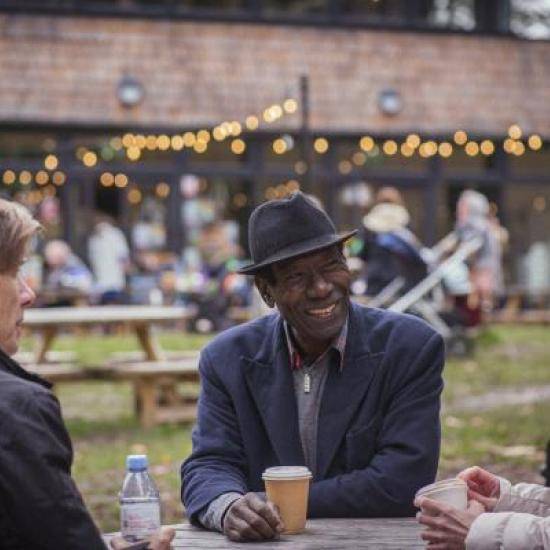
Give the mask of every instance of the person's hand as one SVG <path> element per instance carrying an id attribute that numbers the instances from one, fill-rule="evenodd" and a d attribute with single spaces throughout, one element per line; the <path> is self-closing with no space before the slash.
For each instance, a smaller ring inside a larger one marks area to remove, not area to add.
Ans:
<path id="1" fill-rule="evenodd" d="M 231 504 L 224 518 L 223 527 L 224 534 L 231 540 L 236 542 L 240 541 L 272 539 L 284 530 L 284 526 L 276 506 L 271 501 L 265 501 L 257 494 L 253 492 L 249 492 Z"/>
<path id="2" fill-rule="evenodd" d="M 148 550 L 169 550 L 171 547 L 171 542 L 175 536 L 175 530 L 170 527 L 162 527 L 159 531 L 150 537 L 149 541 Z M 123 550 L 127 548 L 131 548 L 134 543 L 126 541 L 122 536 L 118 535 L 111 540 L 111 547 L 115 550 Z"/>
<path id="3" fill-rule="evenodd" d="M 415 505 L 422 509 L 417 515 L 418 522 L 427 527 L 421 534 L 422 539 L 428 542 L 427 548 L 431 550 L 464 550 L 466 537 L 474 520 L 486 510 L 478 501 L 471 500 L 466 511 L 459 510 L 447 504 L 424 497 L 420 497 L 415 500 Z"/>
<path id="4" fill-rule="evenodd" d="M 456 476 L 465 481 L 468 486 L 468 497 L 481 503 L 487 511 L 493 511 L 500 495 L 500 483 L 498 477 L 483 469 L 477 466 L 465 469 Z"/>

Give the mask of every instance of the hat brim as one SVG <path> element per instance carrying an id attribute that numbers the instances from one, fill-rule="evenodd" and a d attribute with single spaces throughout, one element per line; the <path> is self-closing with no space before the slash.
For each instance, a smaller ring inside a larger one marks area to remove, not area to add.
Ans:
<path id="1" fill-rule="evenodd" d="M 256 264 L 251 264 L 239 269 L 237 273 L 244 274 L 253 274 L 269 265 L 317 251 L 321 250 L 340 243 L 344 242 L 356 234 L 358 230 L 355 230 L 341 234 L 324 235 L 296 243 L 279 251 L 275 254 Z"/>

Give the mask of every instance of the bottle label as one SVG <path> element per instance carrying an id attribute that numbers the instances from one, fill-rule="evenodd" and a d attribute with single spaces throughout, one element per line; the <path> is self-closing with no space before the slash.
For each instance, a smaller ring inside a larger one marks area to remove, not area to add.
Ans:
<path id="1" fill-rule="evenodd" d="M 137 539 L 146 538 L 159 530 L 161 524 L 160 515 L 160 507 L 158 502 L 141 503 L 123 504 L 121 508 L 121 530 L 123 537 Z"/>

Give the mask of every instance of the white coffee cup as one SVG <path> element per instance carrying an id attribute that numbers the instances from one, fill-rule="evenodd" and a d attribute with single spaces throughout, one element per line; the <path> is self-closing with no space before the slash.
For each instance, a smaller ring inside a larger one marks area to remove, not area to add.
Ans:
<path id="1" fill-rule="evenodd" d="M 467 494 L 467 483 L 458 478 L 452 478 L 439 481 L 423 487 L 417 491 L 415 498 L 424 497 L 443 503 L 450 505 L 459 510 L 466 510 L 468 505 Z"/>

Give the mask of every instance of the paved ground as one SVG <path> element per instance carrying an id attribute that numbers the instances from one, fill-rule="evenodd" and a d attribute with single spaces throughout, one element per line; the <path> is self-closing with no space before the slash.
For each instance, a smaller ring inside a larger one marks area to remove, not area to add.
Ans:
<path id="1" fill-rule="evenodd" d="M 448 407 L 446 412 L 455 411 L 484 411 L 503 406 L 509 406 L 524 405 L 544 401 L 550 399 L 550 385 L 519 388 L 509 388 L 491 391 L 481 395 L 464 397 L 456 400 Z"/>

